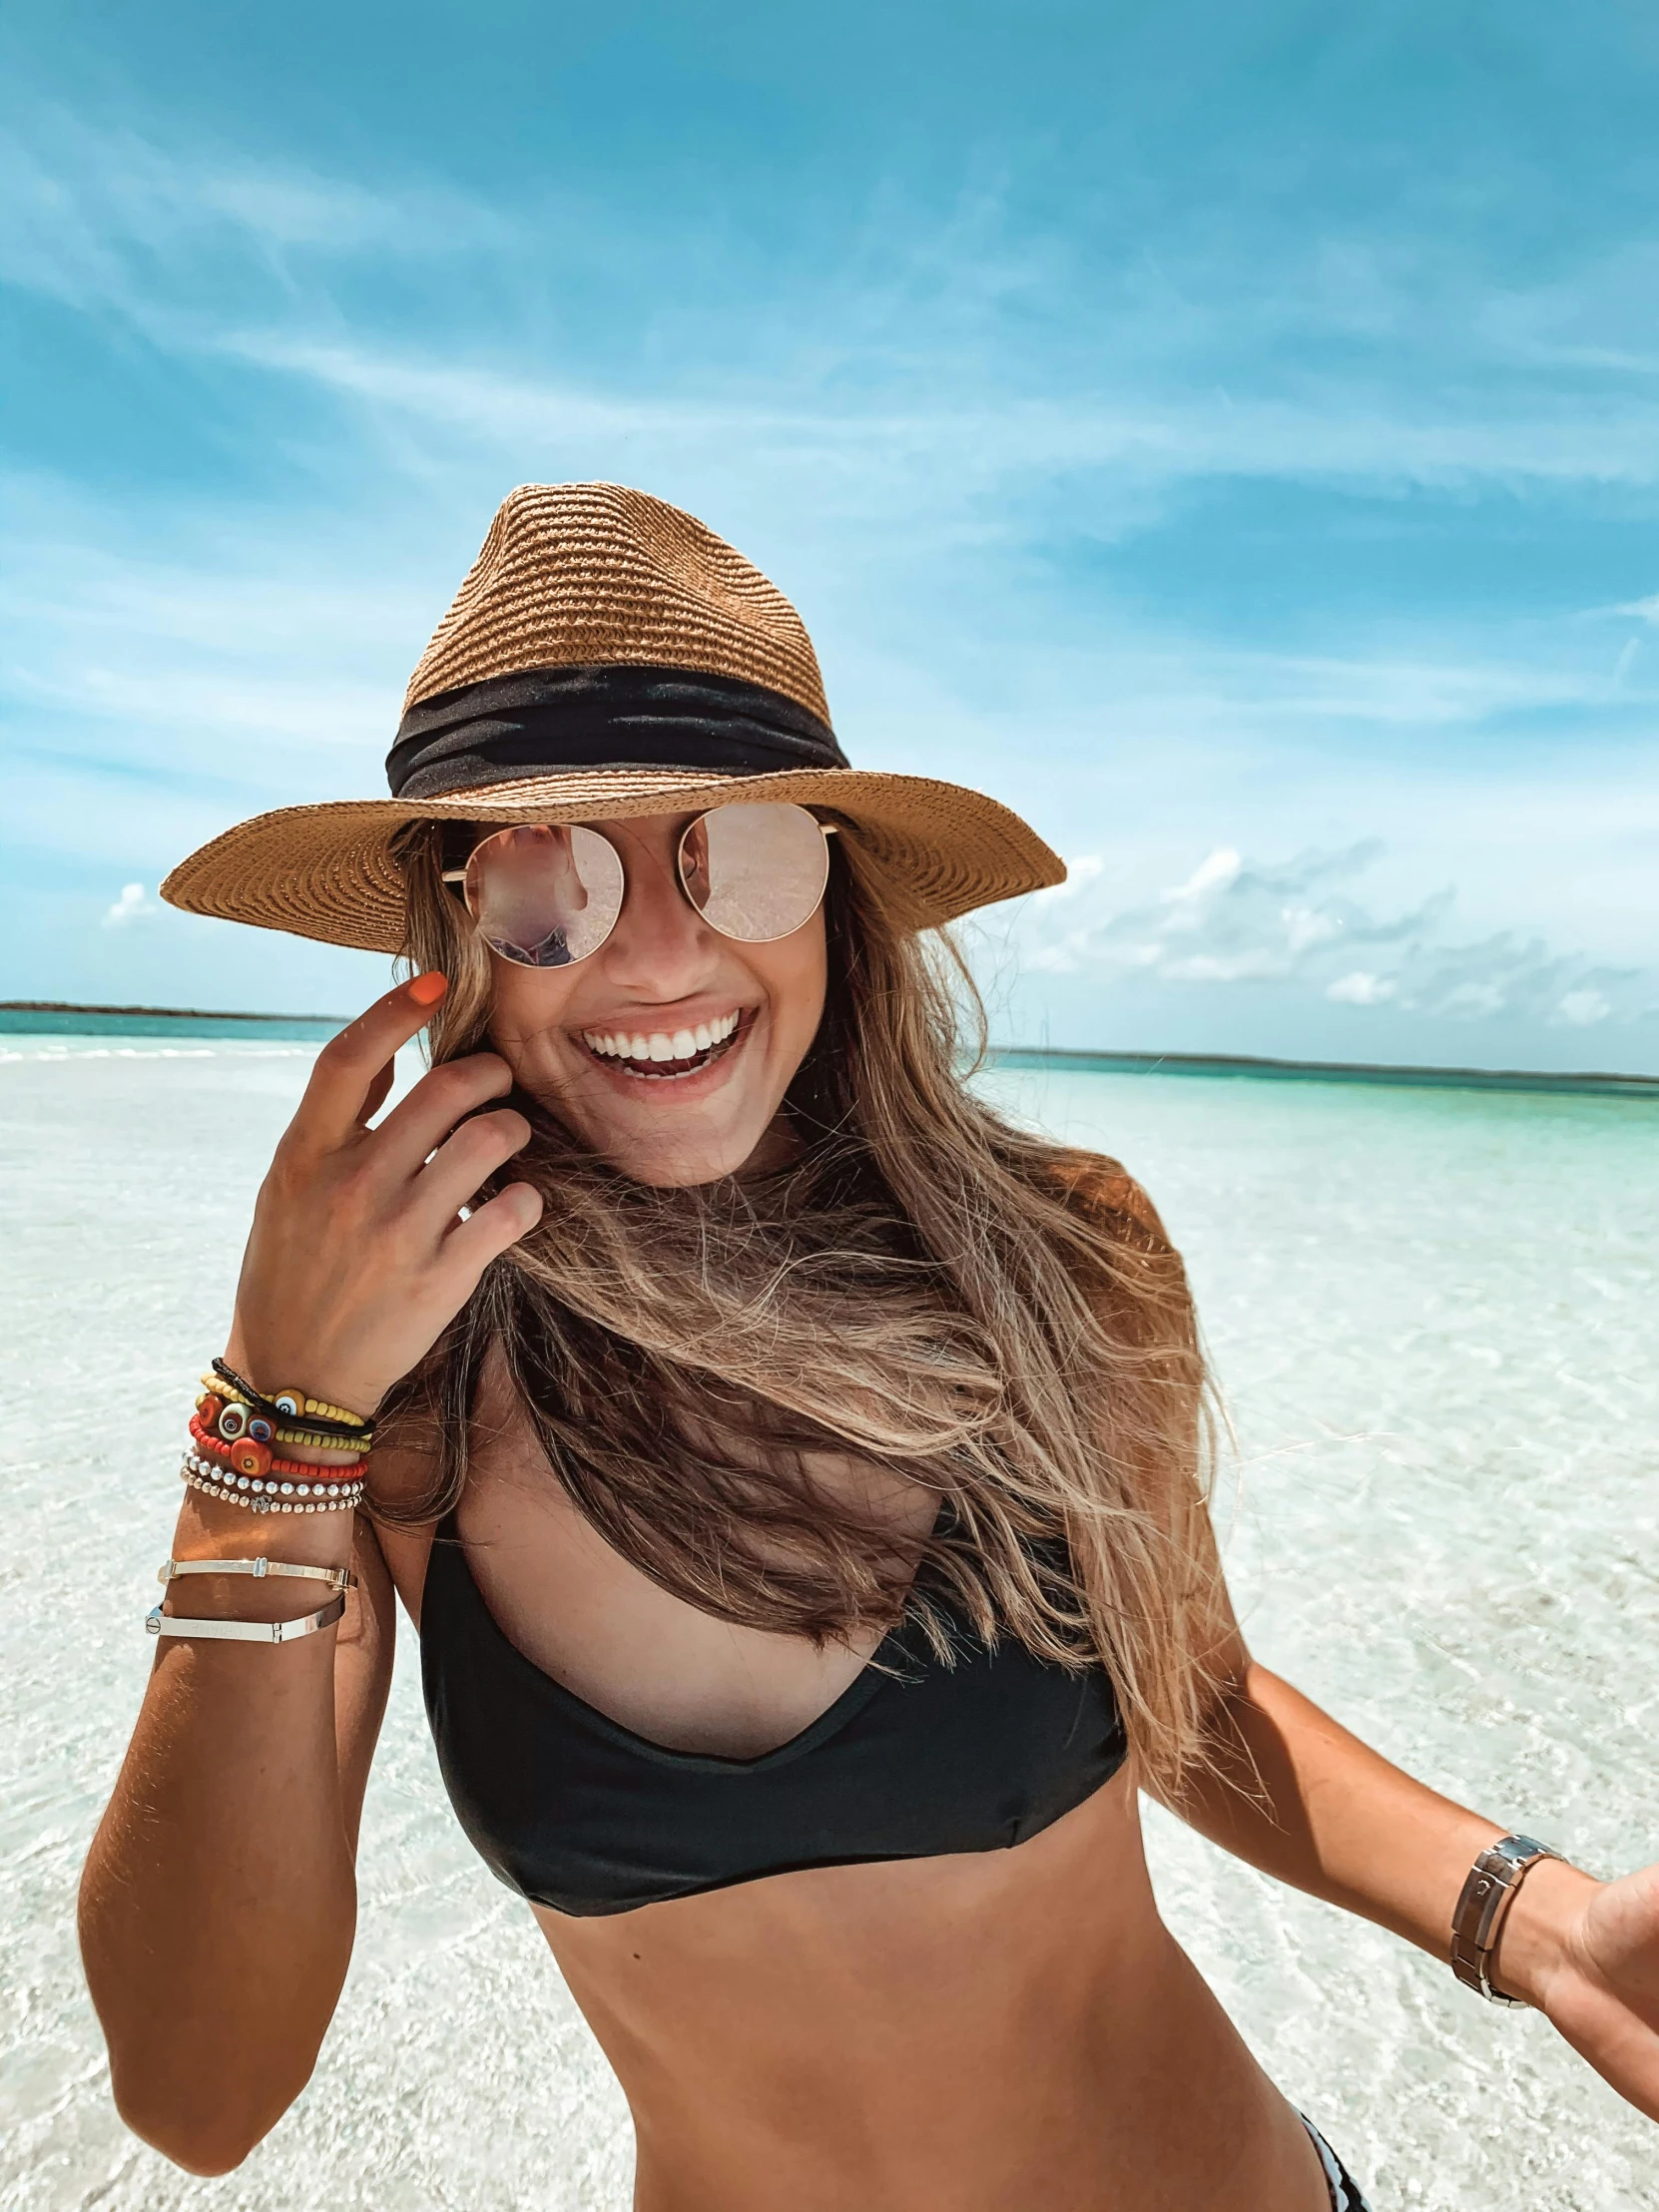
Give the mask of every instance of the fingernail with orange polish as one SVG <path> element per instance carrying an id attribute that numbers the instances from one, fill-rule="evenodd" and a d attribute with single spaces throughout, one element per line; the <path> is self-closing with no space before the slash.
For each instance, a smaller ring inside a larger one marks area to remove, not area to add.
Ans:
<path id="1" fill-rule="evenodd" d="M 433 1005 L 443 996 L 447 988 L 447 979 L 440 971 L 429 971 L 413 979 L 407 987 L 409 995 L 416 1003 L 425 1006 Z"/>

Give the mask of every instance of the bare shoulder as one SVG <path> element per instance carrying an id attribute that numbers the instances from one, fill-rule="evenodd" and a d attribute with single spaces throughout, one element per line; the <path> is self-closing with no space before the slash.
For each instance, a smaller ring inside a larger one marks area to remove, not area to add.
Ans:
<path id="1" fill-rule="evenodd" d="M 390 1418 L 373 1447 L 369 1493 L 375 1536 L 393 1586 L 415 1626 L 419 1626 L 422 1593 L 436 1528 L 442 1516 L 445 1473 L 436 1413 L 418 1398 Z M 499 1347 L 491 1347 L 478 1376 L 468 1422 L 468 1470 L 481 1449 L 512 1426 L 517 1408 L 513 1385 Z"/>
<path id="2" fill-rule="evenodd" d="M 1069 1208 L 1105 1225 L 1121 1225 L 1121 1230 L 1138 1232 L 1162 1249 L 1169 1249 L 1169 1238 L 1162 1220 L 1146 1190 L 1118 1161 L 1106 1156 L 1070 1149 L 1055 1156 L 1054 1171 Z"/>

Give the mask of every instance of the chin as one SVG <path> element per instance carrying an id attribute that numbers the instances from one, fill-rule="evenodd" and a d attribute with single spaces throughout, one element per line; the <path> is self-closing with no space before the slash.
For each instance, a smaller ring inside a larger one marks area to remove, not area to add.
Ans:
<path id="1" fill-rule="evenodd" d="M 672 1127 L 658 1129 L 622 1128 L 594 1117 L 583 1117 L 577 1133 L 593 1152 L 634 1181 L 655 1188 L 682 1188 L 715 1183 L 742 1170 L 760 1152 L 768 1150 L 774 1116 L 761 1116 L 731 1129 Z"/>
<path id="2" fill-rule="evenodd" d="M 548 1082 L 544 1079 L 524 1084 L 590 1153 L 639 1184 L 664 1189 L 711 1184 L 739 1172 L 759 1153 L 771 1154 L 776 1142 L 778 1108 L 768 1099 L 730 1116 L 710 1109 L 688 1112 L 643 1101 L 618 1112 L 616 1100 L 595 1094 L 589 1082 Z"/>
<path id="3" fill-rule="evenodd" d="M 605 1154 L 612 1164 L 630 1179 L 647 1187 L 665 1189 L 688 1188 L 711 1185 L 739 1171 L 753 1154 L 754 1147 L 724 1151 L 685 1151 L 673 1148 L 635 1152 L 622 1147 Z"/>

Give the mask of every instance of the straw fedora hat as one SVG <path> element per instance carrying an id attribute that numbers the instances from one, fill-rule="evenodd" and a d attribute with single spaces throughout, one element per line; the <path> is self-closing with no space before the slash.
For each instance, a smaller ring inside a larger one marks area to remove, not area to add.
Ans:
<path id="1" fill-rule="evenodd" d="M 392 954 L 404 945 L 404 886 L 392 849 L 396 833 L 414 821 L 555 824 L 701 810 L 736 800 L 794 802 L 832 817 L 879 868 L 905 886 L 921 927 L 1063 879 L 1063 863 L 1015 814 L 985 796 L 942 781 L 851 768 L 833 735 L 815 651 L 796 609 L 745 557 L 688 514 L 640 492 L 603 483 L 518 487 L 499 507 L 477 560 L 415 669 L 386 768 L 391 797 L 285 808 L 240 824 L 189 855 L 162 884 L 162 897 L 186 910 Z"/>

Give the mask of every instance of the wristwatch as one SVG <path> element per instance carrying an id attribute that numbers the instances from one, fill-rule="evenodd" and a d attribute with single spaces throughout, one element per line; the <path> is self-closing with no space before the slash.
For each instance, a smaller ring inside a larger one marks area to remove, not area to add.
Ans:
<path id="1" fill-rule="evenodd" d="M 1463 1885 L 1452 1920 L 1450 1961 L 1455 1978 L 1496 2005 L 1516 2006 L 1524 2001 L 1507 1995 L 1493 1985 L 1489 1972 L 1503 1924 L 1523 1879 L 1534 1865 L 1545 1859 L 1561 1859 L 1563 1855 L 1529 1837 L 1511 1833 L 1479 1853 Z"/>

